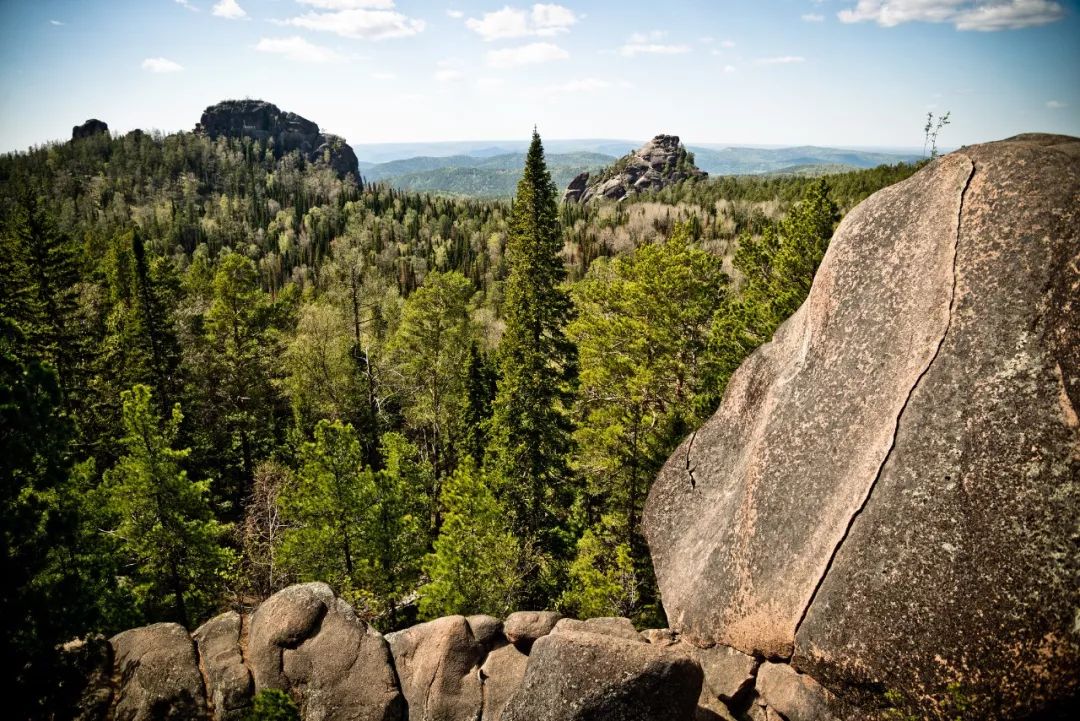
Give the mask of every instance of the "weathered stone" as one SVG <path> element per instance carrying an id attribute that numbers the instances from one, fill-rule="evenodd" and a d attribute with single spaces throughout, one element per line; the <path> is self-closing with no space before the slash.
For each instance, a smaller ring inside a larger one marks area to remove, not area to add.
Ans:
<path id="1" fill-rule="evenodd" d="M 798 673 L 790 665 L 765 662 L 758 671 L 756 689 L 769 708 L 778 712 L 790 721 L 828 721 L 834 718 L 830 710 L 830 700 L 828 692 L 810 676 Z"/>
<path id="2" fill-rule="evenodd" d="M 673 184 L 690 179 L 704 178 L 708 175 L 694 166 L 691 158 L 676 136 L 662 134 L 656 136 L 639 149 L 624 156 L 607 168 L 593 175 L 587 172 L 579 174 L 571 181 L 563 196 L 564 202 L 587 202 L 593 199 L 621 200 L 629 194 L 656 191 Z"/>
<path id="3" fill-rule="evenodd" d="M 251 675 L 244 661 L 241 649 L 241 639 L 243 620 L 239 613 L 231 611 L 213 618 L 193 632 L 192 636 L 196 643 L 206 681 L 208 700 L 216 718 L 222 721 L 233 721 L 243 718 L 251 704 L 253 687 Z"/>
<path id="4" fill-rule="evenodd" d="M 699 648 L 685 642 L 679 647 L 702 666 L 706 688 L 713 696 L 726 702 L 737 699 L 754 686 L 754 678 L 758 663 L 756 659 L 735 649 L 720 644 L 705 648 Z"/>
<path id="5" fill-rule="evenodd" d="M 508 640 L 527 652 L 534 641 L 550 633 L 556 624 L 562 617 L 560 613 L 549 611 L 519 611 L 509 615 L 503 624 L 503 632 Z"/>
<path id="6" fill-rule="evenodd" d="M 266 688 L 287 688 L 288 682 L 282 671 L 282 654 L 285 648 L 295 648 L 318 631 L 318 626 L 328 610 L 335 602 L 333 591 L 324 583 L 308 583 L 288 587 L 270 597 L 255 610 L 252 616 L 248 642 L 248 661 L 257 691 Z"/>
<path id="7" fill-rule="evenodd" d="M 702 681 L 701 669 L 688 655 L 644 643 L 627 641 L 613 636 L 586 632 L 563 632 L 546 635 L 534 643 L 522 685 L 507 706 L 502 717 L 504 721 L 584 721 L 588 719 L 604 719 L 608 721 L 688 721 L 694 717 Z"/>
<path id="8" fill-rule="evenodd" d="M 960 150 L 930 164 L 910 179 L 881 191 L 849 213 L 837 230 L 805 304 L 733 375 L 717 414 L 673 454 L 650 493 L 643 522 L 672 628 L 698 642 L 713 641 L 793 663 L 851 702 L 869 706 L 888 688 L 919 700 L 922 714 L 937 714 L 951 695 L 962 694 L 973 718 L 1015 718 L 1054 710 L 1080 692 L 1080 650 L 1073 623 L 1080 600 L 1080 570 L 1074 546 L 1080 519 L 1080 422 L 1080 266 L 1075 259 L 1080 240 L 1080 141 L 1059 136 L 1023 136 Z"/>
<path id="9" fill-rule="evenodd" d="M 417 625 L 392 635 L 389 642 L 397 674 L 408 709 L 409 721 L 472 721 L 479 717 L 484 703 L 480 669 L 486 650 L 473 636 L 468 623 L 464 616 L 450 616 Z"/>
<path id="10" fill-rule="evenodd" d="M 635 642 L 646 642 L 637 631 L 629 619 L 621 617 L 595 617 L 583 621 L 576 619 L 564 618 L 557 622 L 551 633 L 584 632 L 597 633 L 616 637 Z"/>
<path id="11" fill-rule="evenodd" d="M 466 618 L 474 639 L 482 646 L 487 649 L 491 649 L 505 642 L 505 638 L 503 634 L 503 622 L 489 615 L 471 615 Z"/>
<path id="12" fill-rule="evenodd" d="M 490 652 L 484 662 L 480 674 L 483 685 L 483 709 L 481 717 L 484 721 L 500 721 L 504 708 L 521 685 L 526 671 L 528 657 L 510 643 L 505 643 Z"/>
<path id="13" fill-rule="evenodd" d="M 323 163 L 343 176 L 351 174 L 359 178 L 358 161 L 353 150 L 341 137 L 321 132 L 317 124 L 292 112 L 284 112 L 274 105 L 261 100 L 246 99 L 242 100 L 227 100 L 206 108 L 195 130 L 210 137 L 251 138 L 269 145 L 277 156 L 297 150 L 309 161 Z"/>
<path id="14" fill-rule="evenodd" d="M 389 721 L 403 718 L 403 704 L 387 642 L 379 633 L 360 620 L 348 604 L 337 598 L 325 583 L 310 583 L 289 587 L 271 596 L 252 615 L 247 657 L 254 680 L 256 692 L 265 688 L 277 688 L 289 691 L 297 698 L 305 721 Z"/>
<path id="15" fill-rule="evenodd" d="M 647 629 L 640 632 L 641 637 L 651 644 L 663 646 L 671 645 L 678 642 L 677 634 L 670 629 Z"/>
<path id="16" fill-rule="evenodd" d="M 161 721 L 171 719 L 185 721 L 208 718 L 201 676 L 192 639 L 183 627 L 174 623 L 159 623 L 122 632 L 110 639 L 120 683 L 113 713 L 114 721 Z"/>
<path id="17" fill-rule="evenodd" d="M 109 130 L 107 124 L 103 121 L 96 119 L 89 119 L 82 124 L 72 127 L 72 140 L 77 140 L 91 137 L 100 134 L 108 134 Z"/>

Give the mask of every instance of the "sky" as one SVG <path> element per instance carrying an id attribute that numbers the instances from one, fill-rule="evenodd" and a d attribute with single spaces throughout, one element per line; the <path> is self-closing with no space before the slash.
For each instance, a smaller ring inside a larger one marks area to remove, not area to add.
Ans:
<path id="1" fill-rule="evenodd" d="M 353 143 L 526 139 L 535 124 L 543 137 L 645 139 L 662 132 L 680 135 L 685 142 L 856 147 L 922 147 L 926 113 L 952 113 L 938 143 L 949 148 L 1034 131 L 1080 135 L 1080 2 L 1073 0 L 561 0 L 549 3 L 483 0 L 0 0 L 0 153 L 69 138 L 72 126 L 94 116 L 107 122 L 111 130 L 191 130 L 205 107 L 226 98 L 262 98 L 304 116 Z"/>

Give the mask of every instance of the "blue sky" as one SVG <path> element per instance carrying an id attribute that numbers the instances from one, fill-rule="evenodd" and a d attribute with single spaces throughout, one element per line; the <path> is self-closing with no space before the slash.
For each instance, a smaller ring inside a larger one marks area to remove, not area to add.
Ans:
<path id="1" fill-rule="evenodd" d="M 1067 0 L 666 0 L 659 2 L 576 0 L 540 3 L 476 0 L 32 0 L 0 0 L 0 152 L 69 137 L 71 126 L 93 116 L 104 119 L 113 131 L 191 129 L 206 105 L 233 97 L 263 98 L 305 116 L 354 143 L 448 140 L 523 139 L 536 123 L 546 138 L 643 138 L 667 131 L 694 143 L 920 147 L 925 113 L 952 111 L 952 123 L 940 136 L 944 146 L 986 141 L 1030 130 L 1080 135 L 1080 6 Z"/>

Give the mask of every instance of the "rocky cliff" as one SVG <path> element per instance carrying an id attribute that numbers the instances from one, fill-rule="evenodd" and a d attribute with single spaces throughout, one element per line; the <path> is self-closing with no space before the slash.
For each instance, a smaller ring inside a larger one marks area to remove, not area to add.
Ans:
<path id="1" fill-rule="evenodd" d="M 79 125 L 72 127 L 72 140 L 77 140 L 90 137 L 99 134 L 108 134 L 109 131 L 108 126 L 104 121 L 92 118 Z"/>
<path id="2" fill-rule="evenodd" d="M 681 144 L 678 136 L 661 134 L 656 136 L 641 148 L 621 158 L 604 170 L 592 175 L 588 172 L 581 173 L 572 180 L 564 194 L 564 201 L 584 203 L 595 198 L 618 200 L 633 194 L 658 191 L 667 186 L 693 178 L 703 178 L 708 175 L 694 165 L 693 157 Z"/>
<path id="3" fill-rule="evenodd" d="M 211 137 L 248 137 L 270 144 L 277 156 L 297 150 L 309 161 L 324 163 L 343 176 L 350 173 L 359 178 L 358 161 L 353 150 L 341 137 L 321 132 L 317 124 L 292 112 L 284 112 L 274 105 L 265 101 L 244 99 L 246 100 L 227 100 L 207 108 L 195 130 Z"/>
<path id="4" fill-rule="evenodd" d="M 957 151 L 865 201 L 840 223 L 804 305 L 733 376 L 717 413 L 673 454 L 649 494 L 644 524 L 669 622 L 697 644 L 723 644 L 756 656 L 792 662 L 845 700 L 868 709 L 896 701 L 921 718 L 1007 719 L 1052 717 L 1073 709 L 1080 686 L 1080 556 L 1077 552 L 1080 500 L 1080 139 L 1029 134 Z"/>

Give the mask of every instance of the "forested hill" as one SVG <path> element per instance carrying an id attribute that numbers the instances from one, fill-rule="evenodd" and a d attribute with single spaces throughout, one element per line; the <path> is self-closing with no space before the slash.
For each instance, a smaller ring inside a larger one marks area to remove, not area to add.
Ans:
<path id="1" fill-rule="evenodd" d="M 0 616 L 22 705 L 49 698 L 51 648 L 73 636 L 171 619 L 193 626 L 224 606 L 247 607 L 294 580 L 327 580 L 380 629 L 395 629 L 418 617 L 554 606 L 578 616 L 621 615 L 659 624 L 660 607 L 638 521 L 649 482 L 674 445 L 714 407 L 730 372 L 802 301 L 838 216 L 872 191 L 911 175 L 913 166 L 891 166 L 826 178 L 715 179 L 678 184 L 621 204 L 558 207 L 538 137 L 527 157 L 516 203 L 447 199 L 364 184 L 294 150 L 277 156 L 256 140 L 182 133 L 165 136 L 135 132 L 118 138 L 104 133 L 0 157 L 0 470 L 4 526 Z M 542 327 L 542 348 L 525 328 Z"/>

